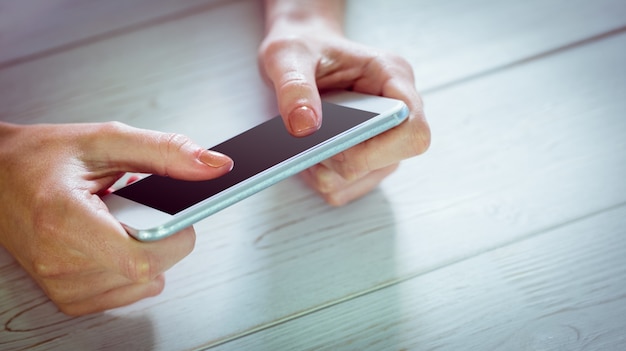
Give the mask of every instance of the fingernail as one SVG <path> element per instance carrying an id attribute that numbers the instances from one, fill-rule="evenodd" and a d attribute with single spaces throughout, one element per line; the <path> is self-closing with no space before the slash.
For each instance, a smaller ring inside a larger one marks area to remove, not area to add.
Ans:
<path id="1" fill-rule="evenodd" d="M 227 156 L 217 152 L 209 150 L 204 150 L 199 156 L 199 160 L 203 163 L 211 167 L 215 168 L 219 168 L 224 166 L 228 164 L 228 163 L 232 163 L 232 160 Z M 232 164 L 231 167 L 232 170 Z"/>
<path id="2" fill-rule="evenodd" d="M 304 136 L 310 134 L 315 131 L 319 129 L 318 118 L 315 113 L 312 109 L 306 106 L 301 106 L 293 110 L 292 110 L 288 117 L 289 122 L 291 129 L 296 135 L 300 136 Z"/>

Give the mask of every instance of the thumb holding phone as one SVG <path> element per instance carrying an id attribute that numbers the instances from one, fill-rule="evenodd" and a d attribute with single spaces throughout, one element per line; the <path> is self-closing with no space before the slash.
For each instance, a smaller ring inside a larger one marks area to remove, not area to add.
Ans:
<path id="1" fill-rule="evenodd" d="M 318 91 L 336 89 L 347 89 L 367 94 L 384 96 L 401 100 L 408 106 L 410 113 L 408 120 L 388 131 L 351 148 L 302 172 L 303 179 L 330 204 L 337 206 L 343 205 L 368 193 L 397 168 L 400 161 L 425 152 L 430 145 L 430 130 L 425 118 L 421 99 L 416 89 L 412 68 L 403 58 L 350 41 L 343 35 L 342 22 L 345 4 L 341 1 L 329 0 L 310 2 L 283 0 L 266 0 L 265 13 L 267 34 L 260 47 L 258 57 L 262 73 L 274 88 L 277 96 L 279 110 L 287 128 L 293 136 L 304 136 L 315 132 L 322 125 L 321 105 Z"/>
<path id="2" fill-rule="evenodd" d="M 191 252 L 195 243 L 195 231 L 190 227 L 160 242 L 141 243 L 129 236 L 116 219 L 111 216 L 99 196 L 127 171 L 153 173 L 189 180 L 213 179 L 228 172 L 233 166 L 232 160 L 221 154 L 205 150 L 184 136 L 137 129 L 118 123 L 59 125 L 37 125 L 25 126 L 0 123 L 0 164 L 12 166 L 0 168 L 0 211 L 4 214 L 0 219 L 0 244 L 8 250 L 63 312 L 70 315 L 83 315 L 129 304 L 146 297 L 157 295 L 163 289 L 164 281 L 162 273 Z"/>

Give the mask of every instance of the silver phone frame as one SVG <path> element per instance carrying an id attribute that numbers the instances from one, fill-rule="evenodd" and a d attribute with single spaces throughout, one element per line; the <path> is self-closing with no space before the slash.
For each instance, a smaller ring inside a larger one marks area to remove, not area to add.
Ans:
<path id="1" fill-rule="evenodd" d="M 150 241 L 159 240 L 169 236 L 284 179 L 296 174 L 338 153 L 400 124 L 408 117 L 409 111 L 406 105 L 400 100 L 345 91 L 324 94 L 322 98 L 324 101 L 359 110 L 369 111 L 378 114 L 369 120 L 315 146 L 243 181 L 174 215 L 169 214 L 131 200 L 115 195 L 115 192 L 105 196 L 103 200 L 111 213 L 123 226 L 129 234 L 141 241 Z"/>

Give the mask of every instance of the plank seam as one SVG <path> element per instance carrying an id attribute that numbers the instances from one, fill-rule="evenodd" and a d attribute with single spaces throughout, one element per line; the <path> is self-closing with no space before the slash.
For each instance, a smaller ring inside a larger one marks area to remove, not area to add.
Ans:
<path id="1" fill-rule="evenodd" d="M 220 0 L 191 7 L 165 15 L 142 21 L 137 23 L 124 26 L 91 36 L 37 52 L 8 60 L 4 62 L 0 62 L 0 70 L 6 69 L 15 66 L 29 62 L 39 60 L 57 54 L 84 46 L 92 44 L 135 32 L 162 24 L 198 15 L 229 4 L 233 3 L 233 0 Z"/>
<path id="2" fill-rule="evenodd" d="M 546 51 L 529 56 L 500 65 L 459 78 L 428 88 L 420 90 L 423 96 L 445 90 L 452 87 L 473 81 L 502 72 L 506 70 L 520 66 L 552 56 L 595 42 L 598 42 L 622 34 L 626 31 L 626 26 L 622 26 L 609 31 L 598 34 L 562 45 Z"/>
<path id="3" fill-rule="evenodd" d="M 546 235 L 556 230 L 588 220 L 607 212 L 619 209 L 626 206 L 626 201 L 624 201 L 562 222 L 531 231 L 528 234 L 510 241 L 504 242 L 498 245 L 480 250 L 454 260 L 448 261 L 425 270 L 415 272 L 379 285 L 370 288 L 296 313 L 256 327 L 249 329 L 245 331 L 208 344 L 190 350 L 207 350 L 254 334 L 283 324 L 297 319 L 335 306 L 403 283 L 408 281 L 428 274 L 444 268 L 450 267 L 495 251 L 532 239 L 541 235 Z"/>

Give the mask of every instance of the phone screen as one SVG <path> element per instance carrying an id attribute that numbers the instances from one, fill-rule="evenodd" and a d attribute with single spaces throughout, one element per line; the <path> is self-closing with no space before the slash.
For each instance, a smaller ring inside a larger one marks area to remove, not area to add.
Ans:
<path id="1" fill-rule="evenodd" d="M 293 137 L 287 131 L 280 116 L 274 118 L 221 143 L 210 149 L 228 155 L 234 162 L 234 168 L 228 173 L 218 178 L 204 181 L 185 181 L 157 175 L 152 175 L 116 191 L 115 194 L 172 215 L 176 214 L 251 177 L 301 153 L 376 116 L 376 113 L 354 109 L 322 101 L 323 114 L 324 118 L 321 128 L 311 135 L 304 137 Z"/>

